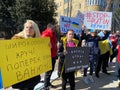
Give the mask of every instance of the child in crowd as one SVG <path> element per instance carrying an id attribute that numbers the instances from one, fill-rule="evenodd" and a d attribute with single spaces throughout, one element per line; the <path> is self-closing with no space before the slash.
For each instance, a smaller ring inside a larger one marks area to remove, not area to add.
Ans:
<path id="1" fill-rule="evenodd" d="M 99 37 L 96 36 L 96 34 L 95 30 L 90 30 L 90 34 L 85 43 L 85 40 L 82 40 L 82 45 L 80 46 L 85 47 L 89 47 L 90 48 L 89 59 L 90 72 L 89 77 L 90 82 L 94 82 L 92 75 L 93 75 L 94 67 L 96 61 L 98 57 L 99 48 L 98 47 L 98 41 Z M 89 83 L 87 77 L 87 73 L 88 67 L 84 67 L 84 80 L 85 84 L 88 84 Z"/>
<path id="2" fill-rule="evenodd" d="M 70 72 L 66 73 L 65 74 L 65 70 L 64 66 L 65 68 L 65 63 L 68 63 L 66 62 L 65 61 L 65 56 L 67 52 L 66 48 L 69 47 L 77 47 L 78 43 L 78 40 L 77 40 L 73 38 L 74 36 L 74 31 L 70 29 L 70 30 L 67 31 L 66 36 L 66 37 L 61 38 L 61 42 L 60 40 L 58 50 L 59 66 L 58 64 L 59 68 L 58 66 L 58 74 L 59 76 L 62 75 L 62 90 L 66 90 L 66 85 L 68 81 L 66 80 L 69 80 L 70 86 L 70 90 L 75 90 L 75 75 L 74 77 L 75 71 Z"/>

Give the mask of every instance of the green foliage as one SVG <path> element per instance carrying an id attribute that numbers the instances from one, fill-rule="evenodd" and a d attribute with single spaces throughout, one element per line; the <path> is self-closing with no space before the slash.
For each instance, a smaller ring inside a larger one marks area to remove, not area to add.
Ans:
<path id="1" fill-rule="evenodd" d="M 56 9 L 56 4 L 55 6 L 54 0 L 0 0 L 0 30 L 4 30 L 4 31 L 8 33 L 9 32 L 7 32 L 8 30 L 11 35 L 11 36 L 16 33 L 23 29 L 23 25 L 24 23 L 27 19 L 31 19 L 38 23 L 39 26 L 41 31 L 45 28 L 48 23 L 54 23 L 56 22 L 54 18 L 55 13 Z"/>

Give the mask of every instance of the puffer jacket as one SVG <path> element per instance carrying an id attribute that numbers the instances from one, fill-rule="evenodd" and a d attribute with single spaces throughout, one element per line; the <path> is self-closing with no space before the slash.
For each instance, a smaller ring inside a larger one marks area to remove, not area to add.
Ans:
<path id="1" fill-rule="evenodd" d="M 51 30 L 53 29 L 50 28 L 46 28 L 48 29 L 44 29 L 46 30 L 42 32 L 42 37 L 50 37 L 51 49 L 51 55 L 52 57 L 56 57 L 57 55 L 57 44 L 56 33 Z"/>
<path id="2" fill-rule="evenodd" d="M 62 37 L 60 43 L 59 41 L 58 52 L 57 50 L 58 54 L 58 61 L 59 59 L 58 68 L 58 76 L 60 77 L 64 69 L 64 63 L 65 59 L 64 50 L 66 50 L 66 42 L 67 44 L 66 40 L 67 41 L 66 37 Z M 77 47 L 79 42 L 77 41 L 79 40 L 74 39 L 73 38 L 73 42 L 74 42 Z"/>

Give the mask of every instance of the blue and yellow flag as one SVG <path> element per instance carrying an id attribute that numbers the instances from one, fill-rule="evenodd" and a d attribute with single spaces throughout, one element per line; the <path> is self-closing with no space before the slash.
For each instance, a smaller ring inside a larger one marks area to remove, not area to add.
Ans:
<path id="1" fill-rule="evenodd" d="M 108 51 L 110 51 L 110 54 L 112 54 L 112 49 L 110 47 L 108 39 L 101 41 L 99 41 L 100 54 L 104 54 Z"/>

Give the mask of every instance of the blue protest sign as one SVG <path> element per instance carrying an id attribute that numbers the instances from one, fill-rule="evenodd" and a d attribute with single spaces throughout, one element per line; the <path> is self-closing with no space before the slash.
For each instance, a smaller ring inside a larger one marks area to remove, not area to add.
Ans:
<path id="1" fill-rule="evenodd" d="M 2 83 L 2 79 L 1 70 L 0 71 L 0 89 L 4 88 L 3 87 Z"/>

